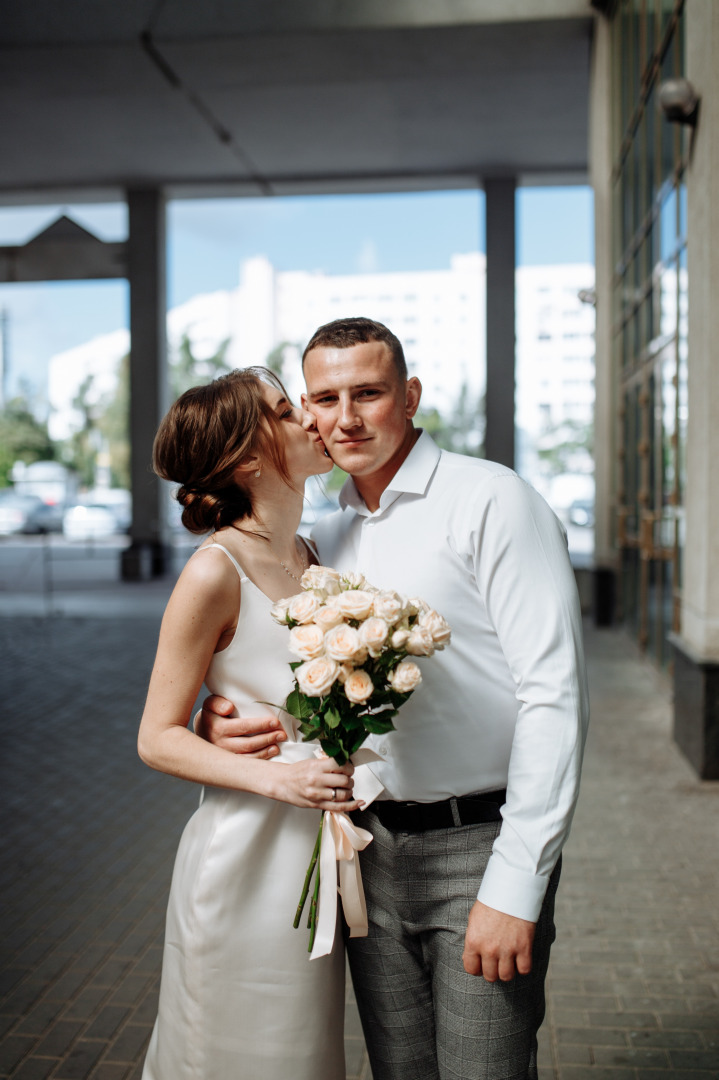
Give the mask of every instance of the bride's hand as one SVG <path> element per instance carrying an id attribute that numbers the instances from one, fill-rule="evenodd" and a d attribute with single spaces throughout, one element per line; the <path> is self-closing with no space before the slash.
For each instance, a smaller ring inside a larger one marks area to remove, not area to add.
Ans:
<path id="1" fill-rule="evenodd" d="M 350 763 L 340 767 L 330 758 L 312 758 L 291 764 L 283 765 L 272 769 L 273 791 L 269 793 L 275 798 L 303 808 L 313 808 L 325 811 L 337 810 L 344 812 L 360 809 L 364 804 L 353 798 L 353 778 L 354 766 Z"/>

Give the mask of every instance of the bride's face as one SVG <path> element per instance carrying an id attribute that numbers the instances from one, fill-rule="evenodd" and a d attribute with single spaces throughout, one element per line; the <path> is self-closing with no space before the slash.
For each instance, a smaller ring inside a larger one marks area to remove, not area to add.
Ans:
<path id="1" fill-rule="evenodd" d="M 334 464 L 326 454 L 324 444 L 316 429 L 316 424 L 312 414 L 293 404 L 275 387 L 263 383 L 261 389 L 263 396 L 280 421 L 279 429 L 284 442 L 284 449 L 288 470 L 294 481 L 303 483 L 309 476 L 330 472 Z"/>

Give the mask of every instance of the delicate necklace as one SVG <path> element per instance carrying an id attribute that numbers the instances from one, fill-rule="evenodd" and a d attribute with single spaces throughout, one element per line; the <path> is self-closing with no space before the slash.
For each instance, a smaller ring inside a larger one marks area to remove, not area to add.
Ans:
<path id="1" fill-rule="evenodd" d="M 301 572 L 300 576 L 296 575 L 279 557 L 272 552 L 270 547 L 270 552 L 274 558 L 278 561 L 280 565 L 288 576 L 298 583 L 301 583 L 301 576 L 307 568 L 302 551 L 299 554 L 301 568 Z M 257 535 L 248 530 L 244 530 L 233 524 L 232 528 L 247 535 Z M 297 548 L 297 540 L 296 542 L 296 550 Z"/>
<path id="2" fill-rule="evenodd" d="M 292 572 L 285 563 L 276 556 L 274 557 L 279 559 L 278 560 L 280 564 L 287 574 L 296 582 L 301 583 L 301 575 L 299 576 Z M 300 553 L 300 563 L 302 567 L 302 574 L 306 569 L 305 562 Z"/>

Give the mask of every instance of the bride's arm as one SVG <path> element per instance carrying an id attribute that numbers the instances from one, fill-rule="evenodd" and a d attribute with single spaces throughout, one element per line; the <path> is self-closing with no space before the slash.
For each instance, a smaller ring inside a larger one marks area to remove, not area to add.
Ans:
<path id="1" fill-rule="evenodd" d="M 358 804 L 351 800 L 352 766 L 339 767 L 329 759 L 314 759 L 286 765 L 240 756 L 206 742 L 187 727 L 192 707 L 220 638 L 235 622 L 240 604 L 240 580 L 225 559 L 202 555 L 191 558 L 183 571 L 169 601 L 162 623 L 158 648 L 138 738 L 138 751 L 143 761 L 151 767 L 178 777 L 213 786 L 251 791 L 300 806 L 324 809 L 354 809 Z"/>

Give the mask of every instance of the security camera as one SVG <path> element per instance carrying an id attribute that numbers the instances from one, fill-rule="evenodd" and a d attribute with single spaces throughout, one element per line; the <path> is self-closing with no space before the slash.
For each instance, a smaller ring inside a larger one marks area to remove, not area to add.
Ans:
<path id="1" fill-rule="evenodd" d="M 660 83 L 658 91 L 658 104 L 665 117 L 670 121 L 695 126 L 697 119 L 700 99 L 694 87 L 688 79 L 681 77 L 667 79 Z"/>

